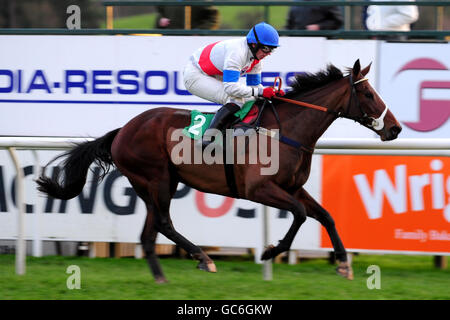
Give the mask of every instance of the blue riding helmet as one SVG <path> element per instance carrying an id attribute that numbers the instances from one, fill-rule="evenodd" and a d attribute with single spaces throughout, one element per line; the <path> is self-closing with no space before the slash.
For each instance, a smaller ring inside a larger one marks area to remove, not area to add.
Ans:
<path id="1" fill-rule="evenodd" d="M 257 24 L 251 29 L 247 35 L 247 41 L 249 44 L 251 43 L 264 45 L 272 47 L 279 47 L 279 36 L 277 31 L 274 27 L 264 22 L 262 22 Z"/>

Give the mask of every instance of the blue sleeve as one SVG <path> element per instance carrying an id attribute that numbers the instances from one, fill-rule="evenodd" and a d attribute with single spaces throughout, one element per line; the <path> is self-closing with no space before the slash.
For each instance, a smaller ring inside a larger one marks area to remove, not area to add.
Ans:
<path id="1" fill-rule="evenodd" d="M 248 86 L 256 86 L 260 84 L 261 84 L 261 74 L 259 73 L 257 74 L 247 74 L 246 77 L 246 82 Z"/>
<path id="2" fill-rule="evenodd" d="M 223 82 L 237 82 L 239 81 L 240 73 L 239 71 L 231 70 L 224 70 L 223 73 Z"/>

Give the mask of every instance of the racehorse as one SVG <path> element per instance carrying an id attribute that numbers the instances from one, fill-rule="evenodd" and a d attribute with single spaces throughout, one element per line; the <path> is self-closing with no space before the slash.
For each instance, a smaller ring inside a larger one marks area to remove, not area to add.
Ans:
<path id="1" fill-rule="evenodd" d="M 336 270 L 339 275 L 353 280 L 353 270 L 348 262 L 345 248 L 337 232 L 334 221 L 329 213 L 309 195 L 303 187 L 308 178 L 315 144 L 329 126 L 339 117 L 351 119 L 377 133 L 382 141 L 396 139 L 402 127 L 364 76 L 370 71 L 370 64 L 362 70 L 358 59 L 345 75 L 337 68 L 330 64 L 326 69 L 315 73 L 297 74 L 290 90 L 286 95 L 287 101 L 273 100 L 274 112 L 263 112 L 260 117 L 260 126 L 270 130 L 282 127 L 285 139 L 278 146 L 280 163 L 278 171 L 271 175 L 262 175 L 260 170 L 265 164 L 234 164 L 235 192 L 230 191 L 223 164 L 175 164 L 171 158 L 171 153 L 176 144 L 170 137 L 175 130 L 188 126 L 190 122 L 190 111 L 171 108 L 159 108 L 148 110 L 136 116 L 123 127 L 110 132 L 95 140 L 82 143 L 58 157 L 66 157 L 59 174 L 54 174 L 52 178 L 45 177 L 45 168 L 37 182 L 39 190 L 54 198 L 69 199 L 81 194 L 90 165 L 95 161 L 107 173 L 110 165 L 115 165 L 129 181 L 139 197 L 145 202 L 147 214 L 141 240 L 149 266 L 157 283 L 167 282 L 155 252 L 155 242 L 158 231 L 188 252 L 198 262 L 198 269 L 216 273 L 215 264 L 206 253 L 175 230 L 170 217 L 169 206 L 180 182 L 204 192 L 247 199 L 265 205 L 292 212 L 293 222 L 283 239 L 275 246 L 268 246 L 262 254 L 262 260 L 270 259 L 289 249 L 300 227 L 308 216 L 316 219 L 325 227 L 331 240 L 338 263 Z M 326 112 L 297 106 L 291 101 L 300 101 L 325 107 Z"/>

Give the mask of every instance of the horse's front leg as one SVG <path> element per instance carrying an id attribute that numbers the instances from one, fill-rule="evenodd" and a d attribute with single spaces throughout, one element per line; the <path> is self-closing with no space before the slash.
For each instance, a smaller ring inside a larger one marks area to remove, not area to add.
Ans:
<path id="1" fill-rule="evenodd" d="M 336 258 L 338 261 L 338 266 L 335 271 L 340 275 L 350 280 L 353 280 L 353 272 L 352 268 L 347 259 L 347 253 L 341 240 L 337 232 L 334 221 L 330 214 L 318 203 L 309 195 L 307 191 L 302 188 L 296 193 L 296 198 L 304 204 L 308 216 L 313 218 L 320 222 L 325 228 L 329 236 L 333 246 Z"/>
<path id="2" fill-rule="evenodd" d="M 306 219 L 306 212 L 305 207 L 290 194 L 272 182 L 268 182 L 256 190 L 254 192 L 250 199 L 251 200 L 269 206 L 289 211 L 292 213 L 294 218 L 291 226 L 283 239 L 278 242 L 280 243 L 276 246 L 271 245 L 265 249 L 262 255 L 261 260 L 267 260 L 275 257 L 279 254 L 289 250 L 297 232 Z"/>

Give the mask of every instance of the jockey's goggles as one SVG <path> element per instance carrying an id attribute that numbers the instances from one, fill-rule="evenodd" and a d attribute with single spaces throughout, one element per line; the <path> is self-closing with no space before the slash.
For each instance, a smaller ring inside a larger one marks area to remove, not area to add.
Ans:
<path id="1" fill-rule="evenodd" d="M 266 53 L 270 53 L 273 52 L 276 48 L 277 47 L 272 47 L 264 45 L 260 45 L 259 48 L 262 52 L 268 54 Z"/>

